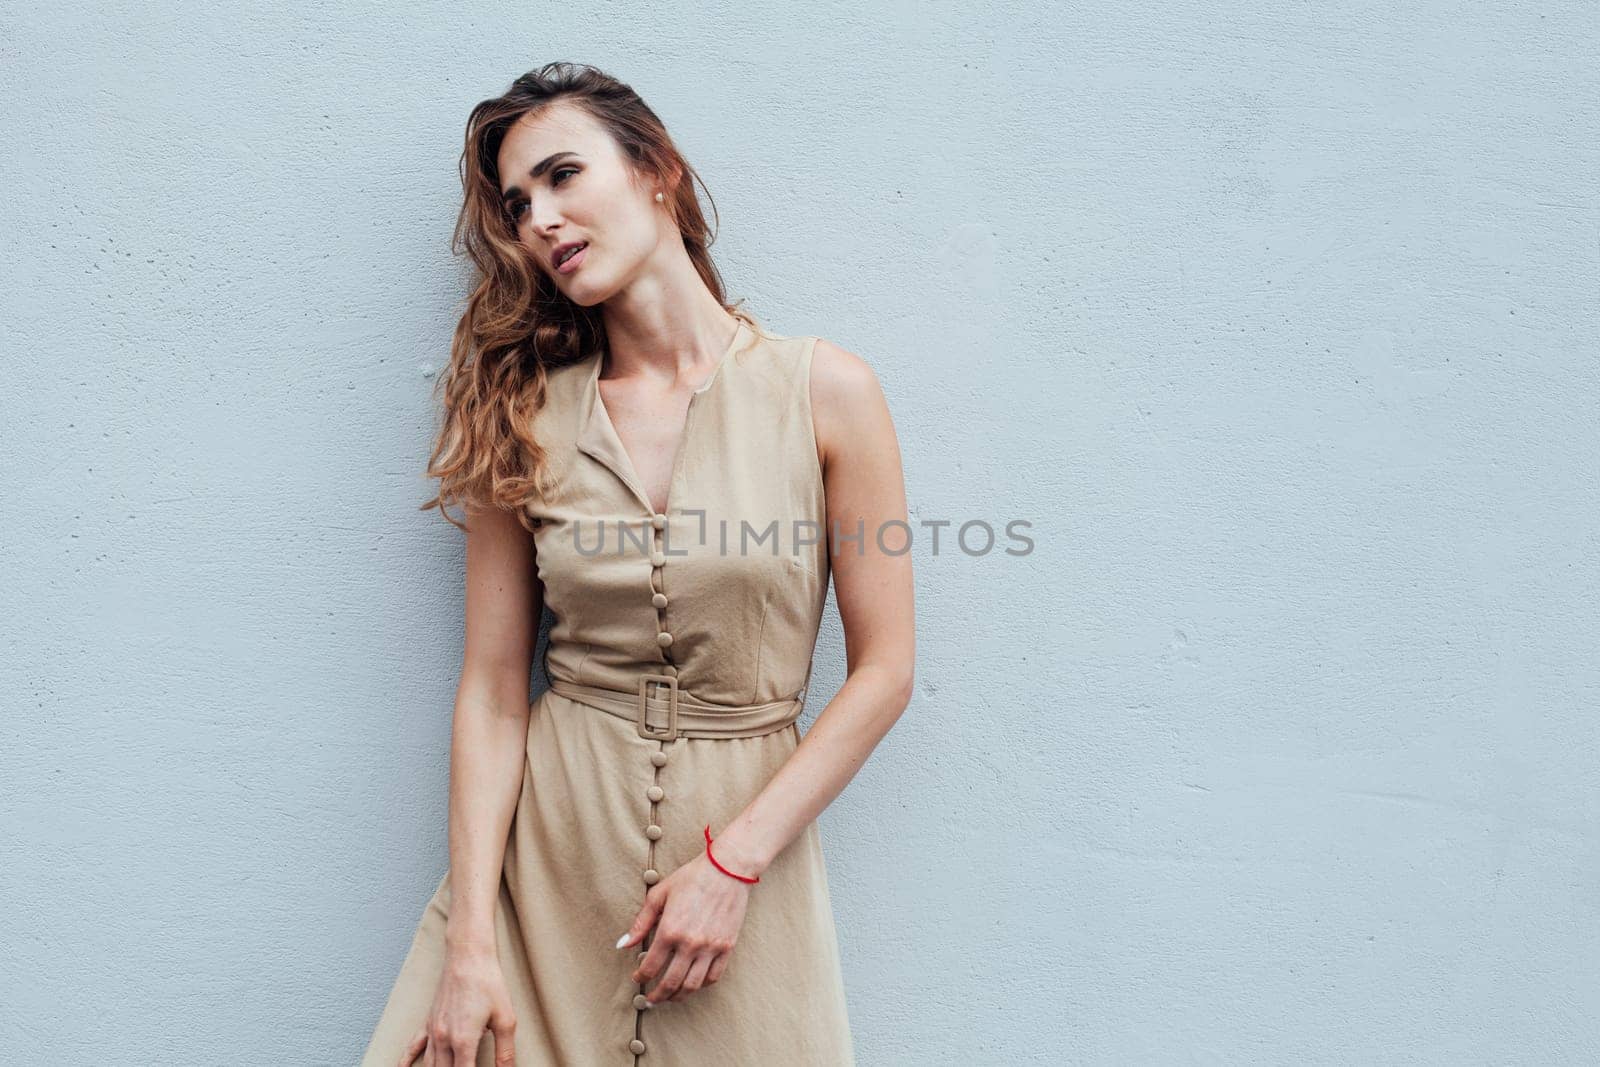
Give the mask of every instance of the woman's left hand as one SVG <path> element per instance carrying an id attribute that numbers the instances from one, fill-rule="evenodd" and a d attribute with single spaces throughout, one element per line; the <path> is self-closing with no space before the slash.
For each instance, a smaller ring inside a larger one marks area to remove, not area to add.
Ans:
<path id="1" fill-rule="evenodd" d="M 631 976 L 634 982 L 646 983 L 661 975 L 660 981 L 645 995 L 652 1005 L 668 1000 L 679 1000 L 706 985 L 717 982 L 725 970 L 743 922 L 751 886 L 716 869 L 703 852 L 647 891 L 645 903 L 618 949 L 639 943 L 654 925 L 656 932 L 648 951 Z"/>

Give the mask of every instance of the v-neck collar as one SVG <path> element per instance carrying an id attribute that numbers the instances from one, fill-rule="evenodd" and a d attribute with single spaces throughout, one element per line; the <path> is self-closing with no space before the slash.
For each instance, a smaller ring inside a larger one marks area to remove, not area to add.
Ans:
<path id="1" fill-rule="evenodd" d="M 655 509 L 606 409 L 598 382 L 604 359 L 603 351 L 593 356 L 583 395 L 580 399 L 583 421 L 576 439 L 576 448 L 600 462 L 626 484 L 648 515 L 655 515 Z M 726 349 L 706 382 L 691 394 L 669 475 L 666 515 L 670 516 L 692 425 L 695 406 L 700 399 L 713 390 L 724 376 L 725 368 L 741 341 L 747 328 L 743 321 L 735 319 L 736 329 Z"/>

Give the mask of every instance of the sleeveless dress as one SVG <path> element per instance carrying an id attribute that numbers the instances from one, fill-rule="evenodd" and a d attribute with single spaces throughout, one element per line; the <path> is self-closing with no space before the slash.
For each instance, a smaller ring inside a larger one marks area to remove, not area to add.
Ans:
<path id="1" fill-rule="evenodd" d="M 723 976 L 682 999 L 644 1008 L 645 985 L 629 980 L 649 944 L 617 949 L 651 886 L 703 852 L 707 823 L 714 838 L 770 780 L 800 742 L 798 723 L 829 580 L 824 497 L 808 388 L 816 337 L 785 337 L 742 322 L 715 370 L 691 398 L 672 472 L 667 511 L 656 514 L 600 398 L 600 354 L 552 371 L 535 430 L 560 484 L 528 506 L 535 521 L 538 570 L 554 620 L 544 660 L 550 687 L 532 703 L 522 785 L 507 843 L 496 912 L 497 949 L 515 1009 L 517 1067 L 851 1067 L 854 1056 L 820 836 L 814 821 L 760 874 Z M 427 1017 L 442 968 L 450 892 L 448 871 L 430 899 L 362 1060 L 363 1067 L 392 1067 Z M 492 1067 L 493 1036 L 485 1031 L 476 1065 Z"/>

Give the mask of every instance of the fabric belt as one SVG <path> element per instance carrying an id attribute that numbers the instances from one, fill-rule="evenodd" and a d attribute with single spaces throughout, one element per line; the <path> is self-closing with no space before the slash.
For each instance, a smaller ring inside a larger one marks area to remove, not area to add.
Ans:
<path id="1" fill-rule="evenodd" d="M 680 694 L 677 676 L 662 674 L 639 675 L 637 689 L 625 691 L 577 684 L 556 678 L 550 679 L 550 689 L 577 702 L 635 722 L 639 736 L 648 740 L 670 741 L 678 737 L 703 738 L 733 738 L 759 736 L 785 728 L 797 720 L 804 705 L 805 687 L 793 698 L 767 703 L 737 706 L 704 703 Z M 651 710 L 662 713 L 656 718 L 665 720 L 665 726 L 650 723 Z"/>

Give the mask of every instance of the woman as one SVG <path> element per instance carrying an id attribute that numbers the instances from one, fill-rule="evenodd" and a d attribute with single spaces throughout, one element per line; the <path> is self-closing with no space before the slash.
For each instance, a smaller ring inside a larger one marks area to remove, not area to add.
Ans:
<path id="1" fill-rule="evenodd" d="M 472 112 L 463 162 L 465 203 L 457 231 L 481 272 L 452 346 L 443 427 L 428 472 L 443 482 L 429 508 L 457 499 L 466 507 L 466 646 L 452 733 L 448 871 L 428 905 L 363 1059 L 364 1065 L 764 1065 L 849 1065 L 853 1052 L 816 817 L 847 784 L 910 701 L 914 654 L 912 577 L 899 447 L 878 381 L 861 359 L 819 338 L 777 336 L 725 301 L 687 166 L 654 113 L 626 86 L 592 68 L 550 63 Z M 846 639 L 848 678 L 802 740 L 797 725 L 831 572 Z M 555 617 L 545 661 L 552 688 L 527 705 L 538 622 L 546 602 Z"/>

